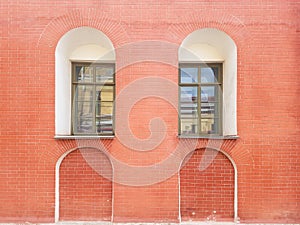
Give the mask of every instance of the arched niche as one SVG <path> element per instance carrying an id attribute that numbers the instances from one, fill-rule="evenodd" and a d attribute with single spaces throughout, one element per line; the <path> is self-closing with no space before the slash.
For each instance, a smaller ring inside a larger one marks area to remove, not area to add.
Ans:
<path id="1" fill-rule="evenodd" d="M 58 42 L 55 52 L 55 134 L 57 137 L 62 136 L 67 136 L 71 135 L 71 127 L 72 125 L 71 120 L 72 100 L 71 85 L 72 81 L 71 70 L 71 63 L 79 61 L 82 62 L 115 62 L 115 52 L 114 47 L 110 39 L 102 32 L 94 28 L 88 27 L 80 27 L 71 30 L 62 36 Z"/>
<path id="2" fill-rule="evenodd" d="M 223 102 L 222 115 L 223 136 L 237 136 L 237 108 L 236 104 L 237 100 L 237 46 L 231 37 L 224 32 L 213 28 L 205 28 L 194 31 L 185 38 L 180 45 L 178 55 L 179 63 L 223 63 L 223 88 L 222 90 L 223 94 L 222 98 Z"/>

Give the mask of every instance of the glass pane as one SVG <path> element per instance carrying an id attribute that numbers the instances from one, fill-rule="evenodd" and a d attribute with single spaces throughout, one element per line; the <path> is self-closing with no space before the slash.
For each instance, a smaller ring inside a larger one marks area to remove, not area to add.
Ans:
<path id="1" fill-rule="evenodd" d="M 180 106 L 180 112 L 181 118 L 198 118 L 198 104 L 196 103 L 181 103 Z"/>
<path id="2" fill-rule="evenodd" d="M 220 128 L 221 126 L 220 121 L 222 121 L 218 118 L 215 118 L 214 120 L 214 124 L 213 122 L 212 127 L 211 134 L 220 134 L 221 130 L 220 132 L 221 128 Z"/>
<path id="3" fill-rule="evenodd" d="M 113 134 L 113 127 L 112 120 L 101 120 L 97 119 L 96 123 L 97 129 L 97 133 L 106 134 Z"/>
<path id="4" fill-rule="evenodd" d="M 93 102 L 91 101 L 79 101 L 75 103 L 75 113 L 74 111 L 75 119 L 75 125 L 74 129 L 76 133 L 93 133 L 95 132 L 94 129 L 95 126 L 93 120 L 94 122 L 93 115 Z"/>
<path id="5" fill-rule="evenodd" d="M 114 99 L 114 87 L 112 86 L 103 86 L 100 85 L 96 86 L 96 94 L 95 99 L 98 101 L 113 101 Z"/>
<path id="6" fill-rule="evenodd" d="M 180 68 L 180 82 L 183 83 L 197 83 L 198 81 L 198 68 Z"/>
<path id="7" fill-rule="evenodd" d="M 201 117 L 204 118 L 210 118 L 217 117 L 217 113 L 218 111 L 217 109 L 218 103 L 201 103 Z"/>
<path id="8" fill-rule="evenodd" d="M 114 70 L 113 66 L 97 66 L 96 69 L 96 82 L 103 82 L 101 83 L 106 82 L 113 83 L 113 80 Z"/>
<path id="9" fill-rule="evenodd" d="M 196 134 L 198 133 L 199 125 L 199 119 L 195 118 L 196 119 L 181 119 L 181 134 Z"/>
<path id="10" fill-rule="evenodd" d="M 205 68 L 201 68 L 201 83 L 218 83 L 218 68 L 216 67 L 211 68 L 209 67 L 203 67 Z"/>
<path id="11" fill-rule="evenodd" d="M 216 134 L 218 129 L 217 124 L 218 124 L 218 120 L 214 118 L 205 118 L 201 119 L 201 133 L 208 134 Z"/>
<path id="12" fill-rule="evenodd" d="M 93 102 L 86 101 L 82 102 L 84 101 L 78 101 L 80 102 L 76 102 L 75 109 L 75 113 L 77 116 L 92 117 L 93 117 Z"/>
<path id="13" fill-rule="evenodd" d="M 180 101 L 183 102 L 197 102 L 197 95 L 198 97 L 197 91 L 197 87 L 180 87 Z"/>
<path id="14" fill-rule="evenodd" d="M 79 66 L 75 66 L 75 81 L 78 82 L 93 82 L 93 67 L 87 66 L 81 66 L 77 65 Z"/>
<path id="15" fill-rule="evenodd" d="M 218 101 L 218 98 L 219 86 L 202 86 L 201 89 L 201 101 L 204 102 L 211 102 Z"/>
<path id="16" fill-rule="evenodd" d="M 89 85 L 76 85 L 75 96 L 75 100 L 78 101 L 92 101 L 93 99 L 93 86 Z"/>
<path id="17" fill-rule="evenodd" d="M 97 103 L 96 118 L 97 132 L 102 133 L 113 133 L 113 102 L 99 102 Z"/>
<path id="18" fill-rule="evenodd" d="M 108 117 L 112 118 L 113 110 L 113 102 L 97 102 L 96 107 L 96 116 L 99 117 Z"/>
<path id="19" fill-rule="evenodd" d="M 91 117 L 78 116 L 79 117 L 76 117 L 75 125 L 76 123 L 75 132 L 78 133 L 88 133 L 90 134 L 95 132 L 94 129 L 93 118 Z"/>
<path id="20" fill-rule="evenodd" d="M 96 107 L 96 123 L 97 131 L 98 133 L 107 134 L 112 134 L 113 132 L 113 112 L 114 102 L 113 104 L 114 96 L 114 87 L 112 86 L 102 86 L 98 85 L 100 86 L 96 86 L 96 100 L 97 98 Z"/>

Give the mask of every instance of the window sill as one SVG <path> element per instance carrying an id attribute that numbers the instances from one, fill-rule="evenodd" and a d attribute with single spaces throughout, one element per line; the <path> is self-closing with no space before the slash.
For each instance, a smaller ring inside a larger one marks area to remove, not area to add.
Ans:
<path id="1" fill-rule="evenodd" d="M 196 139 L 211 139 L 224 140 L 239 139 L 239 136 L 235 135 L 221 136 L 212 136 L 214 135 L 208 136 L 202 136 L 198 135 L 200 136 L 183 135 L 178 135 L 178 138 L 182 138 L 189 139 L 187 138 Z"/>
<path id="2" fill-rule="evenodd" d="M 55 134 L 54 139 L 112 139 L 116 136 L 112 135 L 105 135 L 101 136 L 91 135 L 87 136 L 75 135 L 56 135 Z"/>

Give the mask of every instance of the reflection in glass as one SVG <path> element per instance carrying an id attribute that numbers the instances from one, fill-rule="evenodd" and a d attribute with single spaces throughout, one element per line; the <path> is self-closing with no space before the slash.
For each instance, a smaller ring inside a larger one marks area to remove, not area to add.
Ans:
<path id="1" fill-rule="evenodd" d="M 199 123 L 199 119 L 197 118 L 191 119 L 187 119 L 181 118 L 181 126 L 182 134 L 197 134 L 198 132 Z"/>
<path id="2" fill-rule="evenodd" d="M 94 132 L 93 123 L 93 119 L 92 117 L 88 117 L 80 116 L 76 118 L 76 127 L 75 127 L 77 132 L 80 133 L 92 133 Z"/>
<path id="3" fill-rule="evenodd" d="M 202 86 L 201 89 L 201 101 L 204 102 L 212 102 L 217 100 L 218 96 L 218 88 L 220 87 L 216 86 Z"/>
<path id="4" fill-rule="evenodd" d="M 92 135 L 95 134 L 113 134 L 113 121 L 114 103 L 113 105 L 114 97 L 114 64 L 74 64 L 73 69 L 73 99 L 74 97 L 73 106 L 73 133 L 78 134 Z"/>
<path id="5" fill-rule="evenodd" d="M 209 67 L 204 67 L 202 68 L 201 69 L 201 83 L 217 83 L 218 81 L 218 69 L 217 67 L 213 68 Z"/>
<path id="6" fill-rule="evenodd" d="M 221 111 L 222 95 L 222 64 L 207 64 L 201 63 L 197 64 L 193 63 L 180 64 L 181 67 L 179 71 L 179 86 L 180 97 L 179 101 L 180 105 L 180 130 L 181 134 L 209 135 L 210 134 L 221 134 L 221 121 L 222 116 Z"/>
<path id="7" fill-rule="evenodd" d="M 114 94 L 113 91 L 113 86 L 103 86 L 100 85 L 96 86 L 96 98 L 97 100 L 106 101 L 113 101 Z"/>
<path id="8" fill-rule="evenodd" d="M 97 66 L 96 69 L 96 82 L 103 82 L 101 83 L 105 82 L 112 83 L 113 81 L 114 69 L 113 67 Z"/>
<path id="9" fill-rule="evenodd" d="M 180 106 L 181 124 L 181 128 L 183 133 L 186 134 L 194 134 L 198 133 L 199 125 L 199 121 L 197 95 L 198 97 L 197 87 L 180 87 Z"/>
<path id="10" fill-rule="evenodd" d="M 93 67 L 89 66 L 76 66 L 75 71 L 76 75 L 75 76 L 75 80 L 78 82 L 93 82 Z"/>
<path id="11" fill-rule="evenodd" d="M 216 133 L 215 124 L 215 119 L 213 118 L 202 118 L 201 121 L 201 129 L 202 133 L 208 134 L 212 134 Z"/>
<path id="12" fill-rule="evenodd" d="M 78 85 L 76 88 L 75 93 L 75 97 L 76 101 L 92 101 L 93 99 L 93 86 L 91 85 Z"/>
<path id="13" fill-rule="evenodd" d="M 197 83 L 198 81 L 198 68 L 181 68 L 180 71 L 180 82 L 183 83 Z"/>
<path id="14" fill-rule="evenodd" d="M 181 103 L 180 108 L 181 117 L 184 118 L 198 118 L 198 104 L 196 103 Z"/>
<path id="15" fill-rule="evenodd" d="M 197 87 L 180 87 L 180 90 L 181 102 L 192 102 L 197 101 Z"/>
<path id="16" fill-rule="evenodd" d="M 91 101 L 79 101 L 77 102 L 76 103 L 76 107 L 77 105 L 76 109 L 81 113 L 77 113 L 81 116 L 83 116 L 87 117 L 85 116 L 91 117 L 93 113 L 93 102 Z"/>
<path id="17" fill-rule="evenodd" d="M 216 117 L 217 111 L 217 104 L 215 103 L 201 103 L 201 116 L 206 118 L 208 117 L 213 118 L 211 117 Z"/>
<path id="18" fill-rule="evenodd" d="M 97 132 L 99 133 L 103 133 L 107 134 L 113 132 L 113 103 L 113 87 L 111 86 L 97 86 L 96 89 L 97 96 L 96 115 L 96 122 Z"/>

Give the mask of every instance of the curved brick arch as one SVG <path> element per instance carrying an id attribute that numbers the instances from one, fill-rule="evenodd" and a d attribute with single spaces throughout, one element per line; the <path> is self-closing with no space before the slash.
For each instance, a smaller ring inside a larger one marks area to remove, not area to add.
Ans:
<path id="1" fill-rule="evenodd" d="M 112 139 L 85 139 L 78 141 L 80 140 L 70 139 L 62 139 L 60 140 L 55 140 L 54 142 L 50 142 L 47 146 L 48 151 L 43 151 L 43 152 L 39 154 L 39 161 L 42 162 L 52 163 L 56 164 L 59 159 L 65 154 L 66 154 L 70 151 L 80 148 L 92 147 L 98 149 L 103 152 L 109 157 L 109 153 L 105 150 L 109 149 L 112 143 Z"/>
<path id="2" fill-rule="evenodd" d="M 250 166 L 250 167 L 254 166 L 254 163 L 253 158 L 251 154 L 248 150 L 244 148 L 241 140 L 235 139 L 199 139 L 197 147 L 197 149 L 209 148 L 214 149 L 221 151 L 229 156 L 235 163 L 237 167 L 238 168 L 246 166 Z"/>
<path id="3" fill-rule="evenodd" d="M 197 30 L 205 28 L 214 28 L 222 31 L 229 35 L 233 39 L 235 43 L 239 46 L 243 43 L 247 43 L 250 39 L 251 36 L 245 25 L 242 20 L 230 14 L 226 14 L 226 13 L 218 11 L 204 11 L 200 13 L 195 11 L 195 12 L 191 11 L 187 16 L 183 16 L 175 18 L 174 23 L 170 26 L 168 31 L 167 38 L 172 40 L 174 42 L 181 44 L 182 42 L 188 35 Z"/>
<path id="4" fill-rule="evenodd" d="M 119 21 L 115 21 L 104 14 L 105 12 L 94 9 L 88 8 L 90 9 L 79 9 L 73 10 L 61 16 L 57 17 L 50 21 L 41 34 L 37 44 L 38 48 L 49 47 L 55 47 L 57 43 L 63 35 L 72 29 L 85 26 L 94 28 L 99 30 L 103 32 L 112 42 L 115 48 L 120 46 L 127 42 L 128 36 L 124 28 L 121 26 Z"/>

